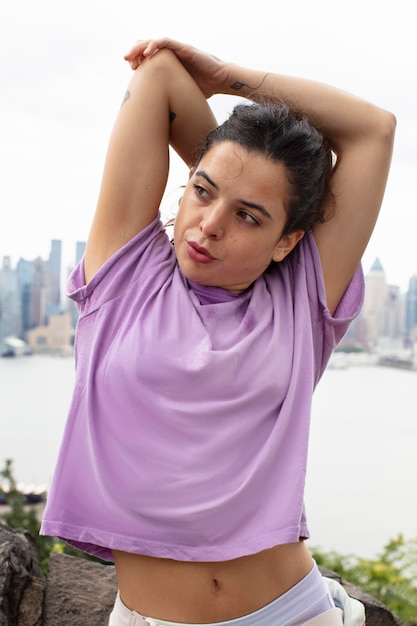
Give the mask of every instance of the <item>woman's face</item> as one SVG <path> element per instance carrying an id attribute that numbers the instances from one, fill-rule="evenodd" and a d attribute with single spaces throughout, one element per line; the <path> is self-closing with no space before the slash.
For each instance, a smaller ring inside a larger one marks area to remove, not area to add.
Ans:
<path id="1" fill-rule="evenodd" d="M 291 190 L 283 164 L 272 161 L 260 154 L 249 152 L 237 144 L 230 142 L 216 144 L 206 153 L 192 173 L 183 195 L 175 222 L 174 233 L 175 250 L 180 268 L 187 278 L 202 285 L 222 287 L 239 294 L 254 282 L 273 261 L 282 261 L 303 235 L 302 230 L 282 237 L 287 218 L 285 207 Z"/>

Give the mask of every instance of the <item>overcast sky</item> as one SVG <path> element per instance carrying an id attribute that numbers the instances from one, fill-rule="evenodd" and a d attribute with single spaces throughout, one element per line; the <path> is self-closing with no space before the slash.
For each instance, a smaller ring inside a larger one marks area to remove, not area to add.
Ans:
<path id="1" fill-rule="evenodd" d="M 303 76 L 331 83 L 353 92 L 394 112 L 398 120 L 397 138 L 391 173 L 379 222 L 364 258 L 364 267 L 367 272 L 375 258 L 380 257 L 389 282 L 406 289 L 410 277 L 417 272 L 417 226 L 415 190 L 417 175 L 417 51 L 413 3 L 408 0 L 318 0 L 237 2 L 224 0 L 201 2 L 156 0 L 149 2 L 134 0 L 74 0 L 65 3 L 58 0 L 15 0 L 0 7 L 0 256 L 11 255 L 14 265 L 20 256 L 31 259 L 39 255 L 47 258 L 51 238 L 63 239 L 65 263 L 73 260 L 76 240 L 86 239 L 95 206 L 108 138 L 130 76 L 130 70 L 122 56 L 136 39 L 167 35 L 190 43 L 228 60 L 259 69 Z M 221 119 L 233 106 L 229 99 L 215 97 L 213 106 Z M 176 165 L 168 187 L 174 189 L 186 181 L 186 171 Z"/>

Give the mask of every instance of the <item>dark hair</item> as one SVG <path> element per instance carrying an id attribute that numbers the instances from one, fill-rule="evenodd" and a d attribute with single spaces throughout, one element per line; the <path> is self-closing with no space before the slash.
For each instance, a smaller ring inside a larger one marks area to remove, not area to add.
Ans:
<path id="1" fill-rule="evenodd" d="M 250 152 L 257 152 L 274 161 L 284 163 L 292 191 L 287 208 L 288 217 L 283 235 L 298 230 L 310 231 L 316 223 L 324 221 L 323 203 L 328 191 L 328 183 L 332 168 L 332 153 L 328 141 L 308 119 L 283 104 L 271 103 L 267 102 L 237 105 L 228 119 L 216 129 L 209 133 L 196 160 L 196 165 L 214 144 L 226 141 L 237 143 Z"/>

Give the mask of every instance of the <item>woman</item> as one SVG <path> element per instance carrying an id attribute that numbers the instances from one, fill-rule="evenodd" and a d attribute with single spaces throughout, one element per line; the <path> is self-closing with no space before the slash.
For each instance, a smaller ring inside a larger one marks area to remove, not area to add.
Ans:
<path id="1" fill-rule="evenodd" d="M 73 271 L 68 290 L 80 309 L 76 348 L 77 370 L 76 385 L 65 435 L 41 530 L 115 563 L 119 593 L 110 621 L 111 626 L 149 622 L 199 624 L 233 622 L 233 626 L 270 623 L 298 625 L 315 619 L 341 623 L 340 614 L 303 540 L 309 537 L 303 501 L 311 396 L 333 349 L 361 308 L 364 289 L 360 260 L 374 226 L 383 197 L 391 156 L 395 123 L 392 114 L 337 89 L 303 79 L 245 69 L 169 39 L 138 42 L 125 57 L 135 70 L 110 140 L 98 203 L 83 262 Z M 159 220 L 159 207 L 168 176 L 170 144 L 190 167 L 190 178 L 180 202 L 171 246 Z M 239 106 L 219 130 L 206 99 L 216 93 L 242 96 L 256 104 Z"/>

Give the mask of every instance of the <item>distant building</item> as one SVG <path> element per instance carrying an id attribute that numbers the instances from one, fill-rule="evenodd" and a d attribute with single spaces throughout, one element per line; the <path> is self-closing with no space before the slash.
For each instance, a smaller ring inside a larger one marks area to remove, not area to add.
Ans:
<path id="1" fill-rule="evenodd" d="M 76 264 L 78 264 L 82 257 L 85 251 L 86 246 L 86 242 L 84 241 L 77 241 L 76 244 L 76 256 L 75 260 Z"/>
<path id="2" fill-rule="evenodd" d="M 10 257 L 4 256 L 0 271 L 0 354 L 8 350 L 4 342 L 6 338 L 13 337 L 18 337 L 21 330 L 21 309 L 18 290 L 18 284 L 16 272 L 12 269 Z"/>
<path id="3" fill-rule="evenodd" d="M 409 288 L 406 297 L 406 329 L 407 335 L 415 341 L 417 341 L 417 274 L 414 274 L 411 278 L 409 282 Z"/>
<path id="4" fill-rule="evenodd" d="M 31 261 L 33 270 L 32 277 L 30 311 L 30 327 L 32 328 L 38 326 L 47 324 L 47 293 L 46 295 L 47 286 L 45 266 L 45 262 L 39 257 Z"/>
<path id="5" fill-rule="evenodd" d="M 28 330 L 34 326 L 32 315 L 32 294 L 33 276 L 34 270 L 32 262 L 26 260 L 21 258 L 18 262 L 16 270 L 18 282 L 18 288 L 20 296 L 21 310 L 21 328 L 18 337 L 24 337 L 27 330 Z"/>
<path id="6" fill-rule="evenodd" d="M 399 286 L 395 285 L 387 285 L 386 295 L 383 310 L 382 326 L 381 331 L 382 336 L 394 339 L 404 337 L 405 330 L 404 325 L 404 308 Z"/>
<path id="7" fill-rule="evenodd" d="M 71 314 L 72 324 L 74 329 L 75 329 L 79 316 L 77 306 L 74 301 L 68 299 L 67 308 Z M 86 246 L 86 242 L 82 241 L 76 241 L 76 245 L 75 264 L 77 265 L 81 260 L 84 254 Z"/>
<path id="8" fill-rule="evenodd" d="M 60 314 L 61 308 L 61 275 L 62 241 L 53 239 L 51 242 L 51 247 L 48 261 L 45 265 L 45 279 L 47 299 L 46 308 L 47 316 Z"/>
<path id="9" fill-rule="evenodd" d="M 27 332 L 27 342 L 30 348 L 35 352 L 54 352 L 65 353 L 71 349 L 72 335 L 72 330 L 71 317 L 69 313 L 62 313 L 64 314 L 50 316 L 48 325 L 43 326 L 39 326 Z"/>
<path id="10" fill-rule="evenodd" d="M 377 257 L 365 278 L 366 286 L 364 306 L 360 319 L 365 324 L 362 324 L 362 335 L 361 342 L 368 348 L 373 349 L 380 345 L 389 346 L 390 344 L 395 345 L 404 340 L 405 335 L 404 312 L 404 301 L 401 295 L 399 286 L 387 284 L 384 268 Z"/>
<path id="11" fill-rule="evenodd" d="M 376 345 L 379 337 L 382 333 L 383 321 L 383 310 L 387 291 L 386 276 L 382 264 L 377 257 L 365 278 L 366 288 L 364 305 L 363 310 L 363 314 L 366 324 L 366 336 L 368 344 L 371 348 Z"/>

